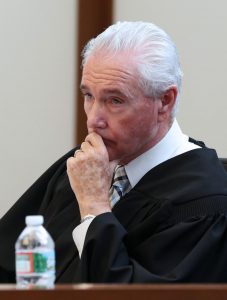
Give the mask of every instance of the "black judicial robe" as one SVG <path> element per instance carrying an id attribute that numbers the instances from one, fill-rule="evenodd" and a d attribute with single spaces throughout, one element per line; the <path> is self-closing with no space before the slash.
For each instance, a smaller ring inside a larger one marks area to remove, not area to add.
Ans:
<path id="1" fill-rule="evenodd" d="M 113 282 L 118 283 L 141 282 L 145 283 L 160 282 L 227 282 L 227 174 L 218 159 L 215 151 L 207 148 L 201 148 L 184 153 L 157 166 L 148 172 L 129 193 L 124 196 L 114 207 L 112 213 L 107 213 L 97 216 L 92 222 L 88 230 L 81 259 L 78 256 L 78 252 L 72 238 L 72 230 L 81 222 L 77 202 L 70 186 L 66 172 L 66 159 L 74 154 L 74 149 L 61 158 L 46 171 L 25 193 L 6 214 L 0 221 L 0 282 L 15 282 L 15 268 L 14 245 L 19 234 L 25 226 L 25 216 L 31 214 L 42 214 L 45 221 L 44 225 L 53 237 L 56 248 L 56 283 L 94 282 Z"/>

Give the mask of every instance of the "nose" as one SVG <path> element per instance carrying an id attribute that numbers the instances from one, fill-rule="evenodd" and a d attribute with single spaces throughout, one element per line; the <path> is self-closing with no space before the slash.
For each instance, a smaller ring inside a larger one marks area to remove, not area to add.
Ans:
<path id="1" fill-rule="evenodd" d="M 85 110 L 87 117 L 87 124 L 88 132 L 91 132 L 96 130 L 97 129 L 104 129 L 107 127 L 107 123 L 105 111 L 104 107 L 99 103 L 95 101 L 94 101 L 91 106 L 87 109 L 85 109 Z"/>

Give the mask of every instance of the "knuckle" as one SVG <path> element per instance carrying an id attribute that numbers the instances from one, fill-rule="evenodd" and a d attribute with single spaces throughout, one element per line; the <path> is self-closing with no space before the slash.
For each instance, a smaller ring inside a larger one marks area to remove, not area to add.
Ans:
<path id="1" fill-rule="evenodd" d="M 71 157 L 67 159 L 67 168 L 71 168 L 70 169 L 74 166 L 74 159 L 75 158 Z"/>

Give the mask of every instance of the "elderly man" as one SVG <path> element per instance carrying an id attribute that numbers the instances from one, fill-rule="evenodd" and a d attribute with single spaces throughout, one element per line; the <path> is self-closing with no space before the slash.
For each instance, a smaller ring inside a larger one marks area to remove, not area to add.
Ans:
<path id="1" fill-rule="evenodd" d="M 175 118 L 182 75 L 175 46 L 167 34 L 154 24 L 141 22 L 122 22 L 111 26 L 97 37 L 88 43 L 83 52 L 83 71 L 81 85 L 87 122 L 88 134 L 81 146 L 69 152 L 51 167 L 40 178 L 19 200 L 0 222 L 1 247 L 0 252 L 0 277 L 2 282 L 12 282 L 14 278 L 14 242 L 24 224 L 24 216 L 30 214 L 44 214 L 45 226 L 55 240 L 57 260 L 57 271 L 56 282 L 221 282 L 227 281 L 226 267 L 227 263 L 227 176 L 219 161 L 215 151 L 183 134 Z M 12 225 L 17 224 L 16 230 Z"/>

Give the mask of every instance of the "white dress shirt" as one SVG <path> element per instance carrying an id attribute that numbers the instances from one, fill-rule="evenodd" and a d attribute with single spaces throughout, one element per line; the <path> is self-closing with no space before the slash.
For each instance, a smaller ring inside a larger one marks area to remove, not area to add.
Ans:
<path id="1" fill-rule="evenodd" d="M 167 133 L 161 141 L 153 147 L 136 158 L 130 162 L 125 166 L 125 170 L 132 188 L 133 188 L 146 173 L 156 166 L 165 161 L 183 153 L 200 147 L 190 142 L 188 136 L 182 133 L 177 121 L 175 119 L 171 127 Z M 88 228 L 91 223 L 95 217 L 90 218 L 79 225 L 73 230 L 73 238 L 77 248 L 79 252 L 80 258 L 82 252 L 85 238 Z"/>

